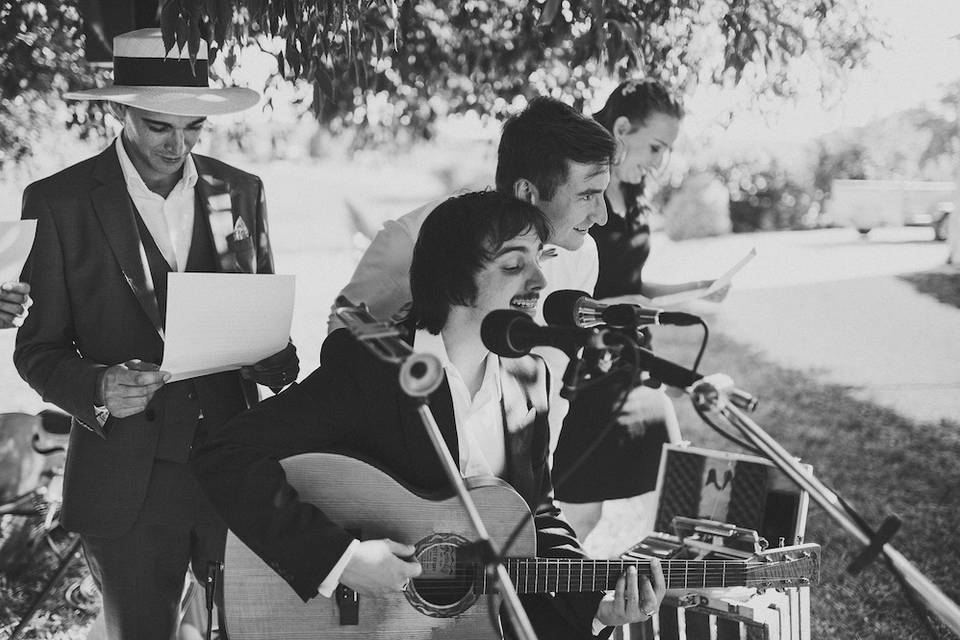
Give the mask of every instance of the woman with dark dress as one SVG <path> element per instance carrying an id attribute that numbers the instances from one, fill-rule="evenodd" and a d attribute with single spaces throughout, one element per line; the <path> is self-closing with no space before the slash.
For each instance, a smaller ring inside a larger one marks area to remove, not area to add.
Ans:
<path id="1" fill-rule="evenodd" d="M 640 385 L 630 392 L 615 420 L 588 458 L 578 463 L 584 451 L 594 443 L 602 427 L 610 421 L 626 381 L 613 381 L 579 394 L 569 409 L 554 455 L 554 478 L 557 483 L 556 496 L 567 519 L 583 540 L 601 518 L 603 501 L 632 497 L 650 492 L 655 488 L 662 444 L 681 440 L 676 415 L 671 401 L 662 390 Z M 605 197 L 609 221 L 603 226 L 594 225 L 589 231 L 597 243 L 600 267 L 595 297 L 599 299 L 635 294 L 649 298 L 709 286 L 711 281 L 669 285 L 646 282 L 641 273 L 650 252 L 650 207 L 645 190 L 647 179 L 663 169 L 678 135 L 684 109 L 678 99 L 655 80 L 630 80 L 619 85 L 594 117 L 617 139 L 618 152 Z"/>

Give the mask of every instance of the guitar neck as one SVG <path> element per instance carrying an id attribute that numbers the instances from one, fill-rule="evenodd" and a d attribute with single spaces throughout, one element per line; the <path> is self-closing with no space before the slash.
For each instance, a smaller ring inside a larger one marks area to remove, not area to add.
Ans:
<path id="1" fill-rule="evenodd" d="M 526 558 L 510 558 L 505 561 L 505 565 L 518 593 L 573 592 L 588 592 L 614 589 L 618 578 L 631 566 L 637 567 L 639 575 L 650 575 L 650 562 L 642 560 L 593 560 Z M 747 574 L 744 562 L 739 560 L 661 560 L 661 565 L 668 589 L 683 588 L 705 588 L 743 586 L 747 584 Z M 486 581 L 484 577 L 484 592 L 486 592 Z"/>

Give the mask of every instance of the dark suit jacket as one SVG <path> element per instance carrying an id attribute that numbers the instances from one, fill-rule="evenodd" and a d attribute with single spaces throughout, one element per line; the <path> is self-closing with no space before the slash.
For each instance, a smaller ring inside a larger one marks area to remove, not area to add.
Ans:
<path id="1" fill-rule="evenodd" d="M 66 528 L 88 535 L 111 538 L 122 534 L 134 521 L 144 502 L 160 431 L 196 422 L 201 410 L 206 420 L 223 421 L 256 400 L 256 387 L 234 372 L 196 379 L 196 384 L 173 383 L 160 389 L 145 412 L 122 419 L 111 417 L 101 429 L 93 412 L 98 374 L 108 366 L 136 358 L 159 364 L 163 357 L 162 318 L 131 201 L 113 144 L 102 153 L 29 186 L 24 192 L 22 217 L 38 219 L 37 236 L 22 277 L 30 283 L 35 304 L 17 335 L 14 361 L 22 377 L 45 399 L 74 416 L 66 470 L 62 520 Z M 197 170 L 198 220 L 211 225 L 215 264 L 226 270 L 272 273 L 263 188 L 259 178 L 212 159 L 194 155 Z M 246 269 L 241 269 L 231 252 L 215 250 L 227 244 L 223 235 L 238 217 L 242 218 L 252 240 Z M 241 391 L 222 397 L 225 380 Z"/>
<path id="2" fill-rule="evenodd" d="M 287 580 L 304 600 L 316 595 L 318 587 L 350 544 L 352 536 L 328 520 L 320 509 L 300 501 L 286 480 L 279 460 L 292 455 L 317 451 L 341 451 L 369 461 L 408 485 L 429 492 L 449 490 L 449 483 L 411 400 L 399 390 L 397 368 L 377 360 L 343 329 L 331 333 L 323 344 L 320 365 L 308 378 L 236 417 L 211 436 L 193 459 L 193 466 L 206 492 L 236 535 Z M 523 497 L 535 516 L 539 557 L 584 557 L 573 531 L 561 518 L 553 502 L 548 462 L 548 441 L 546 373 L 542 360 L 531 358 L 501 361 L 507 461 L 506 479 Z M 588 638 L 601 594 L 579 594 L 524 596 L 524 604 L 541 638 Z M 458 443 L 449 387 L 445 381 L 430 397 L 430 405 L 454 460 L 458 460 Z"/>

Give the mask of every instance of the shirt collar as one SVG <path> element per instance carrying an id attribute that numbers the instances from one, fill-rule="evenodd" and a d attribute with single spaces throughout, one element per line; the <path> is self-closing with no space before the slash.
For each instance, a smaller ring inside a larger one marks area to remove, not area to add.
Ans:
<path id="1" fill-rule="evenodd" d="M 147 186 L 126 151 L 122 140 L 122 136 L 118 136 L 115 141 L 118 156 L 122 172 L 128 188 L 131 192 L 148 193 L 153 193 Z M 194 188 L 198 179 L 198 174 L 192 154 L 187 155 L 184 165 L 181 178 L 175 186 L 171 193 L 178 193 Z"/>
<path id="2" fill-rule="evenodd" d="M 441 335 L 432 333 L 424 329 L 417 329 L 414 335 L 413 346 L 415 352 L 433 355 L 439 359 L 445 371 L 452 373 L 462 380 L 462 376 L 450 359 Z M 490 389 L 495 394 L 498 401 L 502 396 L 502 390 L 499 372 L 499 359 L 495 354 L 488 352 L 486 359 L 484 377 L 477 395 L 478 399 L 485 390 Z"/>

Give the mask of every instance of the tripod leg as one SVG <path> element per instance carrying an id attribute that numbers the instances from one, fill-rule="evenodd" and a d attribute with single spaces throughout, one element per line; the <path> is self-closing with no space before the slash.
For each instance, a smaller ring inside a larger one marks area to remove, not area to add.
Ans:
<path id="1" fill-rule="evenodd" d="M 79 536 L 71 544 L 66 555 L 62 559 L 56 570 L 30 604 L 17 626 L 10 637 L 10 640 L 18 640 L 23 630 L 33 618 L 36 612 L 39 607 L 49 594 L 52 589 L 62 578 L 72 563 L 81 544 Z"/>

